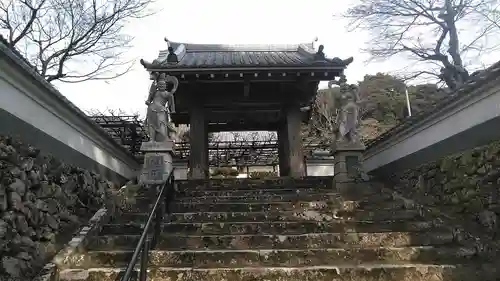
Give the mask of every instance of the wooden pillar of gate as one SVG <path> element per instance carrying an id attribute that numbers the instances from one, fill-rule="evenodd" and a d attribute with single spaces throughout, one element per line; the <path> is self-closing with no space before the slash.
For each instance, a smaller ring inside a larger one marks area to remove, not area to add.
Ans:
<path id="1" fill-rule="evenodd" d="M 299 105 L 289 105 L 283 109 L 284 122 L 278 129 L 278 150 L 279 158 L 280 176 L 289 176 L 293 178 L 305 177 L 305 167 L 302 141 L 301 134 L 301 113 Z"/>
<path id="2" fill-rule="evenodd" d="M 190 129 L 189 133 L 190 147 L 189 168 L 190 166 L 189 179 L 208 179 L 209 175 L 208 142 L 208 129 L 206 119 L 206 114 L 201 103 L 193 103 L 190 109 Z"/>

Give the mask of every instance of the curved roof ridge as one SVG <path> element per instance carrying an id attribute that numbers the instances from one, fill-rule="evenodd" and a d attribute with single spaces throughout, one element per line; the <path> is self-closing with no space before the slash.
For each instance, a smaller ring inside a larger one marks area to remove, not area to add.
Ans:
<path id="1" fill-rule="evenodd" d="M 169 47 L 160 51 L 158 56 L 152 63 L 141 59 L 141 64 L 147 69 L 178 69 L 176 70 L 189 69 L 199 71 L 201 69 L 220 68 L 218 69 L 239 67 L 250 68 L 300 68 L 317 69 L 324 71 L 330 69 L 338 72 L 345 68 L 353 59 L 342 60 L 338 58 L 330 59 L 325 58 L 323 53 L 319 54 L 317 50 L 314 49 L 313 42 L 298 44 L 203 44 L 174 42 L 164 38 Z M 177 57 L 177 63 L 168 62 L 167 57 L 173 58 L 174 53 Z"/>
<path id="2" fill-rule="evenodd" d="M 277 52 L 275 51 L 284 52 L 297 52 L 302 44 L 312 49 L 312 43 L 283 44 L 207 44 L 189 43 L 173 42 L 169 41 L 170 46 L 171 46 L 175 49 L 180 45 L 184 45 L 187 52 L 211 52 L 215 51 L 220 52 Z"/>

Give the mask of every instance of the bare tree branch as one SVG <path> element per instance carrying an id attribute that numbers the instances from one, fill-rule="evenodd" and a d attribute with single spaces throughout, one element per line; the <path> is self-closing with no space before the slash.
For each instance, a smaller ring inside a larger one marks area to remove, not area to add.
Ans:
<path id="1" fill-rule="evenodd" d="M 239 132 L 227 132 L 226 134 L 230 139 L 230 141 L 242 142 L 257 141 L 272 141 L 277 140 L 277 136 L 276 132 L 272 131 L 243 131 Z"/>
<path id="2" fill-rule="evenodd" d="M 336 118 L 337 114 L 335 104 L 336 91 L 338 91 L 338 86 L 333 88 L 320 90 L 311 106 L 311 117 L 307 125 L 307 128 L 304 128 L 305 140 L 304 143 L 309 144 L 314 143 L 322 145 L 330 145 L 335 138 L 335 134 L 337 127 L 337 122 Z"/>
<path id="3" fill-rule="evenodd" d="M 477 58 L 500 47 L 498 41 L 498 30 L 500 19 L 498 9 L 500 0 L 362 0 L 350 9 L 342 16 L 350 21 L 348 27 L 350 31 L 361 30 L 369 31 L 371 35 L 368 45 L 364 50 L 370 53 L 373 59 L 385 59 L 395 56 L 405 54 L 423 62 L 438 62 L 439 78 L 444 81 L 451 90 L 460 86 L 468 77 L 469 73 L 464 58 Z M 435 72 L 435 64 L 429 66 L 429 71 L 419 71 L 417 77 L 428 72 Z M 492 40 L 496 36 L 496 40 Z"/>
<path id="4" fill-rule="evenodd" d="M 434 76 L 437 80 L 438 82 L 441 81 L 440 74 L 439 74 L 435 72 L 422 70 L 423 71 L 418 71 L 416 72 L 398 76 L 398 78 L 399 78 L 404 82 L 410 81 L 418 78 L 422 76 L 428 77 L 430 76 Z"/>
<path id="5" fill-rule="evenodd" d="M 90 80 L 113 79 L 126 73 L 131 69 L 133 62 L 123 60 L 123 56 L 126 50 L 131 47 L 132 37 L 124 34 L 124 26 L 132 19 L 145 17 L 151 14 L 146 8 L 155 0 L 5 0 L 0 3 L 0 31 L 6 35 L 11 46 L 16 47 L 36 69 L 43 76 L 50 82 L 57 80 L 65 82 L 78 82 Z"/>

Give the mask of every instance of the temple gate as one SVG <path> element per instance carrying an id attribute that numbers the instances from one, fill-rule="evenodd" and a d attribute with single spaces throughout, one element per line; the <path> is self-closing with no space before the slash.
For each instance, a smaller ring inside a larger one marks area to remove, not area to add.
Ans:
<path id="1" fill-rule="evenodd" d="M 342 75 L 344 70 L 353 59 L 342 60 L 338 58 L 326 59 L 321 45 L 316 52 L 312 43 L 289 45 L 239 45 L 193 44 L 170 42 L 166 40 L 168 44 L 168 49 L 160 52 L 159 57 L 151 63 L 141 60 L 142 64 L 151 75 L 153 81 L 160 75 L 174 76 L 179 81 L 174 96 L 174 109 L 170 111 L 171 121 L 176 125 L 185 124 L 190 126 L 190 150 L 189 163 L 191 179 L 206 179 L 209 175 L 208 146 L 208 132 L 237 131 L 253 131 L 258 130 L 277 131 L 280 176 L 301 177 L 305 175 L 305 169 L 301 133 L 301 122 L 306 121 L 308 107 L 315 98 L 320 81 L 330 81 Z"/>

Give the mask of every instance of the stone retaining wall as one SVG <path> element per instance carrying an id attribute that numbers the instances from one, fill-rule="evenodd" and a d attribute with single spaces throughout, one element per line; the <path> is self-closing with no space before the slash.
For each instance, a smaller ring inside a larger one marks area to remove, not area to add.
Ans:
<path id="1" fill-rule="evenodd" d="M 107 203 L 112 202 L 111 197 L 115 186 L 99 176 L 82 169 L 64 164 L 49 155 L 45 155 L 34 147 L 23 143 L 13 138 L 0 136 L 0 280 L 26 280 L 34 276 L 54 254 L 66 244 L 81 225 L 87 222 L 97 210 Z"/>
<path id="2" fill-rule="evenodd" d="M 498 222 L 498 217 L 500 213 L 500 142 L 495 142 L 488 145 L 446 157 L 410 170 L 394 175 L 386 186 L 406 197 L 425 207 L 433 208 L 443 214 L 460 222 L 464 229 L 476 237 L 480 236 L 487 237 L 489 241 L 494 241 L 500 229 Z"/>

